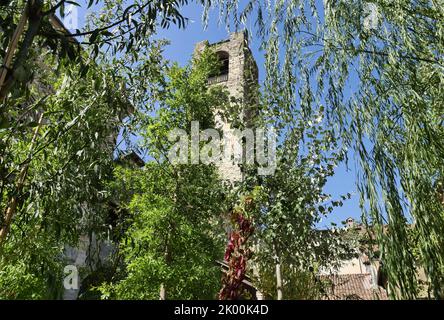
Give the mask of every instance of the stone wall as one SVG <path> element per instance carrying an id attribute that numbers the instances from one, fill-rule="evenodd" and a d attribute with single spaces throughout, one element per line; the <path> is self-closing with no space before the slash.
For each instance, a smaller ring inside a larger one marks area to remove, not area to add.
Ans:
<path id="1" fill-rule="evenodd" d="M 236 32 L 230 34 L 229 39 L 212 44 L 207 41 L 203 41 L 196 44 L 195 49 L 195 54 L 199 54 L 207 46 L 211 47 L 215 52 L 223 51 L 229 54 L 229 68 L 228 77 L 223 77 L 224 81 L 218 81 L 210 86 L 222 86 L 226 88 L 232 98 L 234 98 L 242 107 L 237 120 L 244 125 L 248 126 L 255 113 L 257 101 L 255 93 L 258 82 L 258 68 L 249 48 L 247 38 L 245 32 Z M 242 180 L 243 176 L 239 165 L 229 161 L 224 161 L 218 166 L 221 179 L 233 182 Z M 217 126 L 223 131 L 225 140 L 231 145 L 236 145 L 237 139 L 233 133 L 233 129 L 231 125 L 227 120 L 222 118 L 219 114 L 215 114 L 215 121 Z"/>

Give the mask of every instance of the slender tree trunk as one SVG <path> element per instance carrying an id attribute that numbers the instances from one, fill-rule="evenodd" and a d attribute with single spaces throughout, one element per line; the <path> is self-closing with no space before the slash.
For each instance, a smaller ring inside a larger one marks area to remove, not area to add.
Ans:
<path id="1" fill-rule="evenodd" d="M 166 264 L 169 265 L 171 261 L 171 254 L 169 246 L 169 243 L 170 237 L 172 233 L 175 228 L 174 225 L 174 221 L 173 223 L 170 219 L 169 223 L 170 229 L 169 227 L 170 232 L 167 233 L 165 243 L 165 247 L 164 256 Z M 159 299 L 162 300 L 166 300 L 167 296 L 166 288 L 164 283 L 161 283 L 159 293 Z M 176 182 L 176 189 L 174 193 L 172 198 L 174 203 L 176 204 L 177 202 L 177 195 L 179 186 Z"/>
<path id="2" fill-rule="evenodd" d="M 20 38 L 24 30 L 26 23 L 28 19 L 28 13 L 29 5 L 27 4 L 24 9 L 18 24 L 15 30 L 10 43 L 7 49 L 3 64 L 1 67 L 0 78 L 0 89 L 3 87 L 8 71 L 11 68 L 12 60 Z"/>
<path id="3" fill-rule="evenodd" d="M 276 270 L 276 280 L 277 296 L 277 300 L 282 300 L 283 298 L 282 281 L 281 266 L 279 262 L 275 264 Z"/>
<path id="4" fill-rule="evenodd" d="M 282 300 L 283 298 L 283 290 L 282 279 L 281 264 L 278 251 L 277 250 L 276 245 L 273 245 L 275 253 L 275 262 L 276 260 L 275 267 L 276 284 L 277 296 L 277 300 Z"/>
<path id="5" fill-rule="evenodd" d="M 171 232 L 168 232 L 166 238 L 165 245 L 164 258 L 167 266 L 170 264 L 171 260 L 171 253 L 169 247 L 169 243 Z M 159 293 L 159 299 L 162 300 L 166 300 L 167 296 L 167 294 L 166 287 L 164 283 L 161 283 Z M 170 221 L 169 226 L 170 224 L 170 230 L 173 230 L 173 225 Z"/>
<path id="6" fill-rule="evenodd" d="M 166 300 L 166 292 L 165 285 L 162 283 L 160 286 L 160 294 L 159 299 L 162 300 Z"/>
<path id="7" fill-rule="evenodd" d="M 5 241 L 11 225 L 13 217 L 16 212 L 19 199 L 19 195 L 23 188 L 26 179 L 29 166 L 30 162 L 32 158 L 33 149 L 37 139 L 38 133 L 43 121 L 43 111 L 39 118 L 37 127 L 36 127 L 31 143 L 27 161 L 23 166 L 21 170 L 17 181 L 16 190 L 14 194 L 9 201 L 6 209 L 4 215 L 4 221 L 3 225 L 0 230 L 0 248 L 2 247 Z"/>
<path id="8" fill-rule="evenodd" d="M 6 55 L 5 57 L 4 66 L 0 75 L 0 103 L 4 100 L 11 89 L 15 81 L 14 72 L 16 69 L 24 64 L 28 55 L 29 49 L 31 47 L 35 37 L 39 31 L 43 15 L 43 0 L 29 0 L 27 4 L 17 27 L 15 31 Z M 15 53 L 18 42 L 23 32 L 27 20 L 29 22 L 28 27 L 24 37 L 24 39 L 17 53 Z M 16 56 L 13 66 L 10 68 L 12 62 L 12 58 L 15 54 Z"/>

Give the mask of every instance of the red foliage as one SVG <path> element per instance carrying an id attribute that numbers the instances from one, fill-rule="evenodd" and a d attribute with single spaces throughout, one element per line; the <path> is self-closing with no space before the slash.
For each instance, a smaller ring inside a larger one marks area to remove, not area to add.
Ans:
<path id="1" fill-rule="evenodd" d="M 245 246 L 248 239 L 252 234 L 254 230 L 251 220 L 242 215 L 241 213 L 234 211 L 232 213 L 232 218 L 235 229 L 230 235 L 230 239 L 225 252 L 224 258 L 229 267 L 228 271 L 224 276 L 222 280 L 223 286 L 219 294 L 219 299 L 224 300 L 234 300 L 239 299 L 242 293 L 242 282 L 245 278 L 247 267 L 247 262 L 251 255 L 251 251 Z"/>

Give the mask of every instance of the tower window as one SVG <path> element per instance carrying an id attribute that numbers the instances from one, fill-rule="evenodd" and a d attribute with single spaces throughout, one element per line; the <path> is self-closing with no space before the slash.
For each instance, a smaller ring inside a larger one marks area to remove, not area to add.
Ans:
<path id="1" fill-rule="evenodd" d="M 219 62 L 219 68 L 216 73 L 217 74 L 210 75 L 209 80 L 208 78 L 208 83 L 211 84 L 227 81 L 228 80 L 229 66 L 229 56 L 228 52 L 222 51 L 217 51 L 216 54 L 218 58 Z"/>
<path id="2" fill-rule="evenodd" d="M 220 66 L 219 74 L 222 75 L 228 74 L 229 70 L 229 56 L 227 52 L 223 51 L 218 51 L 217 54 L 219 61 L 221 65 Z"/>

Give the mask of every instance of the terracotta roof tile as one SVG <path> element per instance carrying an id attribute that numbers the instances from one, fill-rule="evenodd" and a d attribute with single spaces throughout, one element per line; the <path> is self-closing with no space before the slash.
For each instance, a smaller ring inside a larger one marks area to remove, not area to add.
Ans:
<path id="1" fill-rule="evenodd" d="M 325 299 L 330 300 L 386 300 L 388 299 L 386 291 L 384 288 L 378 286 L 375 288 L 372 284 L 371 274 L 347 274 L 345 275 L 335 275 L 321 276 L 321 280 L 326 284 L 327 289 Z"/>

